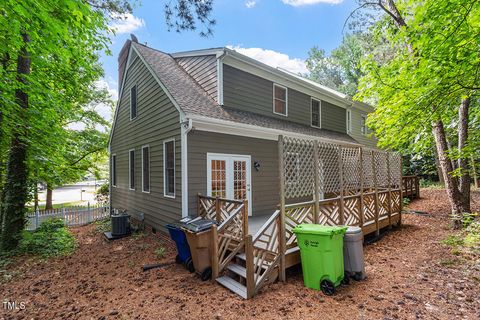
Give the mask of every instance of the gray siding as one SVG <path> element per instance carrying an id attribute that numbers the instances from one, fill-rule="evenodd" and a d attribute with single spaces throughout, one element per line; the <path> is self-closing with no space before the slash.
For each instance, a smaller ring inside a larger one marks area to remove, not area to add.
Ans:
<path id="1" fill-rule="evenodd" d="M 124 89 L 120 98 L 119 108 L 111 143 L 111 153 L 117 156 L 117 186 L 112 188 L 112 208 L 125 209 L 134 216 L 141 212 L 145 214 L 146 223 L 159 229 L 166 224 L 181 217 L 181 144 L 179 118 L 179 113 L 140 59 L 135 59 L 127 72 Z M 176 157 L 176 199 L 163 197 L 163 140 L 175 137 Z M 150 193 L 142 193 L 141 147 L 148 144 L 150 148 Z M 136 186 L 135 190 L 129 190 L 128 159 L 129 150 L 135 148 L 135 180 Z M 137 118 L 130 121 L 130 89 L 135 83 L 137 87 Z"/>
<path id="2" fill-rule="evenodd" d="M 273 141 L 244 137 L 200 131 L 193 131 L 188 134 L 188 168 L 189 190 L 189 212 L 196 212 L 196 197 L 198 193 L 206 195 L 207 191 L 207 153 L 223 153 L 228 154 L 251 155 L 251 169 L 252 181 L 251 185 L 252 201 L 252 215 L 272 214 L 276 209 L 279 202 L 278 175 L 277 142 Z M 253 164 L 257 160 L 261 166 L 258 172 L 253 168 Z"/>
<path id="3" fill-rule="evenodd" d="M 325 101 L 322 101 L 321 110 L 321 124 L 322 128 L 344 133 L 346 133 L 346 109 L 336 106 Z"/>
<path id="4" fill-rule="evenodd" d="M 277 115 L 273 113 L 273 82 L 227 65 L 223 65 L 224 93 L 224 105 L 227 106 L 268 116 L 290 121 L 309 126 L 311 125 L 311 97 L 308 95 L 293 89 L 288 88 L 288 117 Z M 346 110 L 343 108 L 324 101 L 322 101 L 322 128 L 345 133 L 346 131 Z"/>
<path id="5" fill-rule="evenodd" d="M 369 114 L 365 111 L 364 111 L 354 108 L 351 113 L 352 121 L 352 131 L 348 134 L 351 136 L 357 141 L 362 144 L 367 145 L 365 146 L 376 148 L 377 146 L 377 139 L 373 136 L 367 135 L 363 135 L 361 132 L 361 115 L 365 115 Z M 368 131 L 369 133 L 372 131 Z"/>
<path id="6" fill-rule="evenodd" d="M 215 55 L 209 55 L 205 56 L 190 57 L 178 58 L 176 59 L 177 63 L 205 90 L 211 98 L 217 101 L 217 60 Z"/>

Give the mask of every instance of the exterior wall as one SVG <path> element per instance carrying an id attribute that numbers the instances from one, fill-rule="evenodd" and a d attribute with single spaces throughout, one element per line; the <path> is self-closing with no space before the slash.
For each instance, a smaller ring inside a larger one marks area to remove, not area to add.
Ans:
<path id="1" fill-rule="evenodd" d="M 158 229 L 163 227 L 167 223 L 177 220 L 181 217 L 181 131 L 179 121 L 179 113 L 148 70 L 138 57 L 132 63 L 127 72 L 125 83 L 117 112 L 117 117 L 111 142 L 111 154 L 116 154 L 117 164 L 117 187 L 111 187 L 112 208 L 125 209 L 137 219 L 139 213 L 144 213 L 146 223 Z M 176 155 L 175 159 L 176 169 L 176 195 L 174 199 L 164 197 L 163 176 L 163 141 L 170 138 L 175 138 Z M 142 193 L 141 147 L 148 144 L 150 148 L 150 193 Z M 129 190 L 129 150 L 135 148 L 135 178 L 136 186 L 135 190 Z M 130 89 L 135 83 L 137 87 L 137 118 L 130 121 Z"/>
<path id="2" fill-rule="evenodd" d="M 177 58 L 176 61 L 209 95 L 212 98 L 217 102 L 217 60 L 215 55 L 209 55 L 205 56 Z"/>
<path id="3" fill-rule="evenodd" d="M 223 71 L 224 105 L 242 110 L 256 113 L 309 126 L 311 125 L 311 97 L 308 95 L 288 87 L 288 115 L 287 117 L 273 113 L 273 82 L 249 73 L 240 70 L 228 65 L 223 65 Z M 322 100 L 322 128 L 345 133 L 346 131 L 346 109 L 332 104 Z"/>
<path id="4" fill-rule="evenodd" d="M 276 209 L 279 202 L 278 157 L 277 142 L 273 141 L 208 132 L 193 130 L 188 135 L 188 168 L 189 190 L 189 214 L 196 213 L 197 208 L 197 193 L 207 195 L 207 153 L 218 153 L 247 155 L 251 155 L 251 176 L 252 214 L 257 215 L 272 214 Z M 258 172 L 253 167 L 254 161 L 258 161 L 261 165 Z"/>
<path id="5" fill-rule="evenodd" d="M 361 131 L 361 125 L 362 115 L 368 115 L 369 112 L 373 112 L 373 108 L 372 110 L 365 111 L 354 108 L 351 113 L 352 120 L 352 131 L 348 134 L 360 143 L 368 147 L 377 148 L 377 139 L 373 136 L 363 135 Z M 366 131 L 369 132 L 371 131 Z"/>

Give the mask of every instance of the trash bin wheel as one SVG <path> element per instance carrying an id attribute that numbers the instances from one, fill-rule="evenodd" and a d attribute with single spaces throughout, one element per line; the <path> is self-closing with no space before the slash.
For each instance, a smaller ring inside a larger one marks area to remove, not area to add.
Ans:
<path id="1" fill-rule="evenodd" d="M 326 295 L 330 296 L 334 294 L 335 292 L 335 287 L 333 282 L 328 279 L 325 279 L 320 282 L 320 287 L 322 292 Z"/>
<path id="2" fill-rule="evenodd" d="M 187 270 L 191 273 L 193 273 L 195 270 L 192 259 L 190 258 L 189 257 L 185 263 L 185 266 Z"/>
<path id="3" fill-rule="evenodd" d="M 350 276 L 349 272 L 345 271 L 344 274 L 344 278 L 342 280 L 342 284 L 345 285 L 349 285 L 350 281 Z"/>
<path id="4" fill-rule="evenodd" d="M 201 274 L 200 276 L 202 281 L 206 281 L 210 279 L 212 276 L 212 269 L 211 267 L 207 267 Z"/>
<path id="5" fill-rule="evenodd" d="M 175 262 L 178 264 L 181 264 L 182 262 L 181 258 L 180 257 L 178 253 L 175 258 Z"/>
<path id="6" fill-rule="evenodd" d="M 362 279 L 362 273 L 360 272 L 356 272 L 353 277 L 353 279 L 357 281 L 361 281 Z"/>

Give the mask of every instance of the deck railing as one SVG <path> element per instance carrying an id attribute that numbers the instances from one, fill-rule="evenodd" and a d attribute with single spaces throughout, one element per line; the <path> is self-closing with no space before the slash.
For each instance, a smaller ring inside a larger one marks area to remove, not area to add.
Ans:
<path id="1" fill-rule="evenodd" d="M 409 197 L 407 198 L 413 199 L 420 198 L 420 194 L 419 177 L 414 175 L 415 176 L 403 176 L 402 179 L 402 183 L 403 193 L 404 197 Z"/>

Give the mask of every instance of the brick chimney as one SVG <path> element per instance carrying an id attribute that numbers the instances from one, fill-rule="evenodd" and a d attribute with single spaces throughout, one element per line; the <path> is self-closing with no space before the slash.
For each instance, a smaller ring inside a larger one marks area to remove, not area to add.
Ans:
<path id="1" fill-rule="evenodd" d="M 120 91 L 121 86 L 122 84 L 124 73 L 125 70 L 129 52 L 132 41 L 130 40 L 126 40 L 126 41 L 118 56 L 118 90 Z"/>

